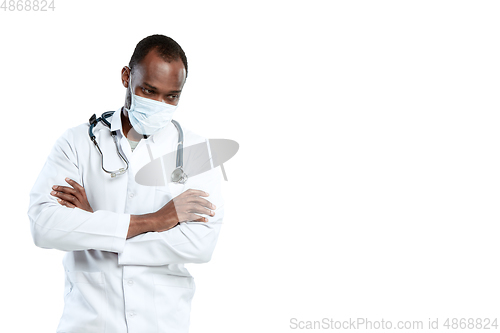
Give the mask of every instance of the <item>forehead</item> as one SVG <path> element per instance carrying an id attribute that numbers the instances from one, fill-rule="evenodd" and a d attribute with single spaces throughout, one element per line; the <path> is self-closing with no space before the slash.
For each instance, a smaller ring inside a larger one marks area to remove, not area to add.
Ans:
<path id="1" fill-rule="evenodd" d="M 160 90 L 180 90 L 184 83 L 186 76 L 185 68 L 183 62 L 179 59 L 168 62 L 161 58 L 155 50 L 151 50 L 142 61 L 135 66 L 132 75 L 136 77 L 141 81 L 156 87 Z"/>

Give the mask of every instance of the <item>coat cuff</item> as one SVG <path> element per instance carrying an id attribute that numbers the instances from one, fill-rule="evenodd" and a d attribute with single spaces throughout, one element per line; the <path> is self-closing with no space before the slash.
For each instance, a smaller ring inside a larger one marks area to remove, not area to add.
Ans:
<path id="1" fill-rule="evenodd" d="M 115 236 L 112 246 L 113 249 L 112 252 L 121 253 L 124 251 L 125 246 L 130 223 L 130 214 L 120 214 L 117 220 L 116 228 L 114 236 Z"/>

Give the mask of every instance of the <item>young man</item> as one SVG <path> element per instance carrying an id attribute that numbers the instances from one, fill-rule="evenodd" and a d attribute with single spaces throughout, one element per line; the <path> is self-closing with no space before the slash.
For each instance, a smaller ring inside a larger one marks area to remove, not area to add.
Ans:
<path id="1" fill-rule="evenodd" d="M 188 332 L 191 301 L 195 290 L 194 279 L 183 265 L 187 263 L 204 263 L 210 260 L 218 237 L 223 217 L 223 202 L 221 192 L 221 172 L 217 167 L 188 178 L 185 182 L 164 181 L 176 167 L 175 162 L 165 156 L 174 156 L 178 145 L 179 132 L 171 120 L 181 94 L 187 75 L 187 59 L 182 49 L 172 38 L 153 34 L 138 43 L 129 64 L 122 69 L 121 81 L 126 90 L 125 104 L 109 118 L 110 128 L 99 121 L 92 130 L 97 146 L 89 137 L 89 123 L 69 129 L 57 140 L 30 194 L 29 214 L 33 239 L 37 246 L 67 251 L 63 261 L 66 276 L 65 285 L 64 309 L 57 332 L 102 333 Z M 156 186 L 146 186 L 136 181 L 139 171 L 158 158 L 160 166 L 150 178 L 157 179 Z M 209 141 L 183 127 L 185 147 Z M 184 164 L 201 160 L 195 156 L 184 157 Z M 90 113 L 99 113 L 103 111 L 91 109 Z"/>

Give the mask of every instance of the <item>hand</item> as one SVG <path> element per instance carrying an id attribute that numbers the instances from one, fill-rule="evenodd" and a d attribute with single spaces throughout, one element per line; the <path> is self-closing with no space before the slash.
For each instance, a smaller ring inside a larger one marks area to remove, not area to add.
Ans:
<path id="1" fill-rule="evenodd" d="M 202 190 L 189 189 L 171 200 L 159 210 L 152 214 L 156 231 L 160 232 L 168 230 L 172 228 L 181 222 L 191 221 L 198 222 L 207 222 L 208 219 L 196 214 L 203 214 L 211 216 L 215 216 L 215 212 L 209 210 L 217 208 L 207 200 L 201 197 L 206 197 L 210 195 Z"/>
<path id="2" fill-rule="evenodd" d="M 71 187 L 54 185 L 51 189 L 55 190 L 51 192 L 51 195 L 55 196 L 60 204 L 67 207 L 72 208 L 78 207 L 83 210 L 93 213 L 93 210 L 88 201 L 84 188 L 76 182 L 66 177 L 66 182 L 73 187 Z"/>

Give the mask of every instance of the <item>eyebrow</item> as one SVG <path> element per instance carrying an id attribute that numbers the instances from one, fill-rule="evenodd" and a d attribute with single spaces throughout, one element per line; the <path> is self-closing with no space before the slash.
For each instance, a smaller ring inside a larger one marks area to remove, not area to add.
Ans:
<path id="1" fill-rule="evenodd" d="M 155 90 L 159 90 L 157 88 L 151 85 L 146 82 L 142 83 L 147 86 L 149 86 L 147 87 Z"/>
<path id="2" fill-rule="evenodd" d="M 149 88 L 154 90 L 158 90 L 157 88 L 153 86 L 146 82 L 142 83 Z M 170 91 L 169 94 L 174 93 L 181 93 L 182 90 L 173 90 L 175 91 Z"/>

